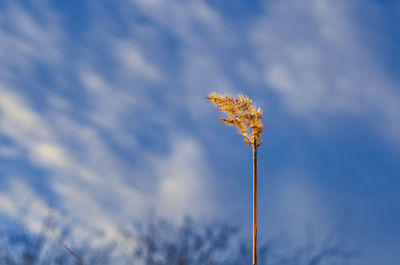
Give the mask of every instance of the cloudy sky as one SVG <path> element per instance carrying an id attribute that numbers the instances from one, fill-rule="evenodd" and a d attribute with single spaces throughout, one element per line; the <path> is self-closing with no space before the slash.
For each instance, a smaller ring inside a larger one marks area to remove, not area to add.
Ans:
<path id="1" fill-rule="evenodd" d="M 236 1 L 212 0 L 26 1 L 4 0 L 0 2 L 0 219 L 3 223 L 23 220 L 34 230 L 39 228 L 42 218 L 51 212 L 65 216 L 77 227 L 97 227 L 112 235 L 115 227 L 152 209 L 175 221 L 187 214 L 200 218 L 217 218 L 234 222 L 250 233 L 251 217 L 251 150 L 236 132 L 217 121 L 219 115 L 203 98 L 211 91 L 248 94 L 264 112 L 265 140 L 259 151 L 259 218 L 262 240 L 281 233 L 287 234 L 296 242 L 301 242 L 309 229 L 322 236 L 343 219 L 348 220 L 348 246 L 362 254 L 354 264 L 398 264 L 400 237 L 400 167 L 400 104 L 399 77 L 400 5 L 397 1 L 359 0 L 294 0 Z"/>

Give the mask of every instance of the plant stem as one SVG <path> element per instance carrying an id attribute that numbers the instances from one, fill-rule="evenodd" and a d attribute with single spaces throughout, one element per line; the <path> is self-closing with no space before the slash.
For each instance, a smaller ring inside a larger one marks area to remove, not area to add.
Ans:
<path id="1" fill-rule="evenodd" d="M 252 145 L 253 149 L 253 265 L 257 265 L 257 148 L 255 144 Z"/>

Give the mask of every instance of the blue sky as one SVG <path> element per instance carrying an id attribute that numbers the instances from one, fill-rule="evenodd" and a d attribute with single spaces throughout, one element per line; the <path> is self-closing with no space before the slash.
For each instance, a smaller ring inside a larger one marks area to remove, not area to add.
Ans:
<path id="1" fill-rule="evenodd" d="M 0 217 L 5 220 L 25 220 L 33 230 L 38 229 L 41 221 L 50 211 L 64 217 L 84 231 L 87 226 L 103 229 L 112 237 L 115 227 L 141 215 L 151 208 L 173 220 L 179 220 L 185 213 L 201 218 L 220 218 L 234 222 L 250 232 L 251 216 L 251 150 L 243 144 L 240 136 L 216 120 L 219 115 L 203 98 L 211 91 L 248 94 L 264 111 L 264 142 L 259 151 L 260 226 L 263 240 L 282 232 L 288 234 L 296 242 L 302 242 L 310 228 L 321 236 L 347 215 L 349 222 L 348 246 L 361 252 L 362 256 L 354 264 L 396 264 L 400 257 L 396 249 L 400 243 L 399 175 L 400 143 L 399 40 L 400 5 L 396 1 L 348 0 L 194 1 L 164 0 L 99 1 L 0 1 Z"/>

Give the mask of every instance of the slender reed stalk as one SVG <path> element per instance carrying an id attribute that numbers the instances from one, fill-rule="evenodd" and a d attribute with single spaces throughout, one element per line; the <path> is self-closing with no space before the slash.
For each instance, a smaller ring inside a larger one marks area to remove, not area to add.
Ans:
<path id="1" fill-rule="evenodd" d="M 238 128 L 240 134 L 244 137 L 244 141 L 247 145 L 251 145 L 253 150 L 253 265 L 257 265 L 257 149 L 262 142 L 260 138 L 262 133 L 264 132 L 261 120 L 262 116 L 262 112 L 260 108 L 256 109 L 252 102 L 248 97 L 241 94 L 236 97 L 236 98 L 226 94 L 211 93 L 206 98 L 212 104 L 216 106 L 217 110 L 225 113 L 229 116 L 226 118 L 220 118 L 219 120 L 230 126 L 234 126 Z"/>
<path id="2" fill-rule="evenodd" d="M 256 265 L 257 263 L 257 148 L 254 144 L 253 147 L 253 264 Z"/>

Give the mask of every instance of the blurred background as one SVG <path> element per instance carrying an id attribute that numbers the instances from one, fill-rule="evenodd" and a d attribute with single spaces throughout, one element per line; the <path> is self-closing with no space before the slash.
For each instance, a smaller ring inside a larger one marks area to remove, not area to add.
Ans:
<path id="1" fill-rule="evenodd" d="M 352 256 L 351 264 L 398 265 L 400 237 L 399 152 L 400 140 L 399 41 L 400 3 L 388 0 L 298 0 L 232 1 L 214 0 L 26 1 L 4 0 L 0 2 L 0 219 L 3 244 L 16 251 L 12 244 L 40 236 L 49 216 L 57 221 L 58 227 L 70 227 L 76 240 L 66 240 L 70 246 L 101 234 L 101 242 L 112 242 L 121 237 L 121 227 L 149 215 L 162 216 L 170 226 L 167 230 L 172 231 L 188 224 L 188 216 L 194 219 L 198 231 L 217 222 L 234 227 L 227 234 L 237 233 L 251 247 L 252 152 L 235 131 L 216 120 L 221 116 L 204 98 L 211 91 L 246 94 L 263 110 L 265 131 L 259 153 L 259 240 L 267 244 L 279 238 L 291 243 L 279 248 L 292 250 L 290 258 L 300 247 L 318 245 L 332 234 L 341 236 L 334 244 L 335 249 L 348 249 L 351 253 L 338 251 L 335 255 Z M 310 259 L 275 262 L 270 260 L 260 264 L 346 264 L 314 262 Z M 322 243 L 318 255 L 330 247 Z"/>

